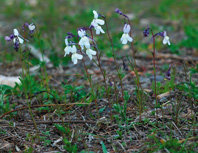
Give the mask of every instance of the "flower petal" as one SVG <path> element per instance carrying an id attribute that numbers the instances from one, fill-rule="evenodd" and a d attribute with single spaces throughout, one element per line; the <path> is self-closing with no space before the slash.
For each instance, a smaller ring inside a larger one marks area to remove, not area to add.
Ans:
<path id="1" fill-rule="evenodd" d="M 19 43 L 23 44 L 24 40 L 22 38 L 18 37 Z"/>
<path id="2" fill-rule="evenodd" d="M 95 22 L 100 25 L 104 25 L 105 24 L 104 20 L 100 19 L 95 19 Z"/>
<path id="3" fill-rule="evenodd" d="M 86 35 L 86 33 L 83 29 L 79 29 L 81 30 L 78 30 L 78 33 L 79 37 L 82 37 Z"/>
<path id="4" fill-rule="evenodd" d="M 94 10 L 93 9 L 94 18 L 97 19 L 98 17 L 98 13 Z"/>
<path id="5" fill-rule="evenodd" d="M 130 25 L 129 24 L 125 24 L 123 30 L 124 33 L 129 33 L 131 28 L 130 29 Z"/>
<path id="6" fill-rule="evenodd" d="M 76 53 L 77 51 L 77 49 L 75 45 L 74 44 L 71 48 L 71 53 Z"/>
<path id="7" fill-rule="evenodd" d="M 63 56 L 65 56 L 70 53 L 71 49 L 71 47 L 70 46 L 66 46 L 64 50 L 65 51 L 65 55 Z"/>
<path id="8" fill-rule="evenodd" d="M 134 39 L 127 34 L 127 40 L 130 42 L 134 41 L 132 40 Z"/>
<path id="9" fill-rule="evenodd" d="M 65 44 L 68 45 L 69 45 L 68 40 L 69 39 L 65 38 Z"/>
<path id="10" fill-rule="evenodd" d="M 14 29 L 13 32 L 14 35 L 17 36 L 19 35 L 19 33 L 17 29 Z"/>

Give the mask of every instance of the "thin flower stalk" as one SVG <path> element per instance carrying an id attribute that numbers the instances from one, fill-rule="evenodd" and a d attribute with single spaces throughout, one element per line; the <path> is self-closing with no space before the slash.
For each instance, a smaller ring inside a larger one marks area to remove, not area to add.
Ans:
<path id="1" fill-rule="evenodd" d="M 155 100 L 156 114 L 156 120 L 158 120 L 158 113 L 157 108 L 158 104 L 157 93 L 157 88 L 156 73 L 156 62 L 154 61 L 156 61 L 155 57 L 156 59 L 155 54 L 156 56 L 155 42 L 155 37 L 152 30 L 151 31 L 153 43 L 153 54 L 152 52 L 153 56 L 153 64 L 154 78 L 155 87 L 154 92 Z"/>
<path id="2" fill-rule="evenodd" d="M 123 84 L 121 75 L 119 71 L 119 68 L 117 63 L 116 58 L 114 47 L 113 41 L 109 31 L 108 24 L 108 23 L 105 16 L 103 17 L 106 24 L 105 23 L 106 27 L 107 35 L 109 40 L 111 44 L 112 49 L 112 53 L 114 61 L 116 68 L 116 69 L 120 83 L 122 96 L 122 99 L 124 99 L 124 97 Z"/>
<path id="3" fill-rule="evenodd" d="M 98 48 L 96 43 L 95 42 L 93 38 L 93 34 L 92 29 L 89 29 L 90 33 L 91 33 L 91 37 L 93 44 L 94 42 L 94 47 L 96 51 L 97 49 L 97 53 L 96 56 L 98 64 L 97 64 L 103 76 L 103 81 L 105 85 L 106 92 L 109 104 L 110 109 L 111 107 L 110 103 L 109 92 L 108 87 L 106 82 L 107 82 L 106 78 L 106 74 L 103 69 L 101 65 L 100 58 L 99 52 L 100 54 L 100 52 Z"/>
<path id="4" fill-rule="evenodd" d="M 133 66 L 132 66 L 136 76 L 137 92 L 137 97 L 139 105 L 140 121 L 141 121 L 142 104 L 142 92 L 140 91 L 141 89 L 141 85 L 140 85 L 138 72 L 136 66 L 137 68 L 136 64 L 135 55 L 135 51 L 133 43 L 133 39 L 131 39 L 132 37 L 132 30 L 130 29 L 132 26 L 131 22 L 128 16 L 121 11 L 117 8 L 116 7 L 115 12 L 122 16 L 127 20 L 128 24 L 125 24 L 125 27 L 127 27 L 123 29 L 124 33 L 125 31 L 130 34 L 129 35 L 128 41 L 130 42 L 131 46 L 132 55 L 133 59 L 134 63 L 133 61 Z"/>

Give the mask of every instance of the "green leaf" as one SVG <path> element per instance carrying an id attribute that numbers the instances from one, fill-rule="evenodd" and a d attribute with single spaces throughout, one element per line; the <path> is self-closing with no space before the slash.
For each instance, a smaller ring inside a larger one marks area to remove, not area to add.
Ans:
<path id="1" fill-rule="evenodd" d="M 104 143 L 103 142 L 103 141 L 100 142 L 102 146 L 103 153 L 108 153 L 108 152 Z"/>

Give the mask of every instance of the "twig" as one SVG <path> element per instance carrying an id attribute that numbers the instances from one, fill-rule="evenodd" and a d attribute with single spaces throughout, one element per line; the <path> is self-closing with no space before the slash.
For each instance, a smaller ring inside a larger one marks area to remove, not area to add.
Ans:
<path id="1" fill-rule="evenodd" d="M 196 57 L 187 56 L 183 57 L 176 55 L 165 53 L 167 54 L 162 53 L 158 53 L 155 58 L 158 59 L 171 59 L 185 61 L 191 61 L 198 62 L 198 58 Z M 143 56 L 145 55 L 135 55 L 136 59 L 137 58 L 152 59 L 153 57 L 149 55 Z"/>
<path id="2" fill-rule="evenodd" d="M 36 121 L 36 124 L 49 124 L 60 123 L 58 124 L 62 123 L 66 123 L 79 124 L 96 124 L 96 122 L 94 121 L 90 121 L 76 120 L 65 120 L 61 121 Z M 25 123 L 16 123 L 15 126 L 19 126 L 32 125 L 35 123 L 31 122 L 27 122 Z"/>
<path id="3" fill-rule="evenodd" d="M 29 107 L 32 108 L 47 107 L 62 106 L 66 106 L 77 105 L 81 104 L 86 105 L 91 105 L 87 103 L 69 103 L 67 104 L 54 104 L 40 105 L 36 105 Z M 20 110 L 28 109 L 28 106 L 25 106 L 23 107 L 9 111 L 5 113 L 1 116 L 0 115 L 0 119 L 1 119 L 7 115 L 13 112 L 22 111 Z"/>

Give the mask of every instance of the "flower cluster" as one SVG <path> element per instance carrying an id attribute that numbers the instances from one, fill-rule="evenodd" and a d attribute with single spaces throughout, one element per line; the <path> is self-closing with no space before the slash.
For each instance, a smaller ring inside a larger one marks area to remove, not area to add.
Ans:
<path id="1" fill-rule="evenodd" d="M 99 35 L 101 33 L 105 33 L 101 26 L 105 24 L 104 20 L 100 19 L 98 19 L 100 15 L 94 10 L 93 9 L 94 18 L 91 23 L 91 25 L 88 29 L 86 28 L 79 28 L 78 31 L 78 37 L 80 37 L 78 44 L 80 47 L 81 54 L 84 49 L 90 60 L 94 59 L 93 58 L 93 56 L 97 54 L 96 51 L 92 50 L 91 47 L 90 40 L 94 41 L 94 40 L 88 37 L 86 33 L 86 30 L 91 30 L 93 27 L 96 31 L 96 35 Z M 77 61 L 82 59 L 84 57 L 80 54 L 77 54 L 77 49 L 73 42 L 68 42 L 68 39 L 74 37 L 74 35 L 70 33 L 67 34 L 69 35 L 65 38 L 65 42 L 66 46 L 64 50 L 65 52 L 65 56 L 71 53 L 72 54 L 71 59 L 72 57 L 72 62 L 75 64 L 77 64 Z"/>
<path id="2" fill-rule="evenodd" d="M 33 23 L 30 24 L 26 22 L 23 26 L 23 30 L 25 30 L 25 27 L 27 27 L 29 31 L 30 34 L 33 34 L 36 28 L 35 24 Z"/>
<path id="3" fill-rule="evenodd" d="M 9 36 L 5 36 L 5 40 L 9 42 L 9 41 L 13 40 L 14 46 L 14 48 L 17 52 L 20 46 L 20 44 L 23 44 L 25 39 L 22 37 L 17 29 L 13 29 L 13 33 Z M 31 35 L 33 33 L 36 27 L 32 22 L 31 24 L 25 23 L 22 28 L 24 31 L 25 27 L 28 27 L 28 29 Z"/>
<path id="4" fill-rule="evenodd" d="M 129 24 L 125 24 L 123 29 L 123 33 L 120 40 L 121 40 L 122 44 L 124 44 L 124 45 L 128 43 L 128 41 L 131 42 L 133 41 L 133 38 L 129 35 L 130 29 L 131 31 L 130 22 Z M 129 19 L 128 16 L 123 13 L 120 9 L 116 8 L 115 11 L 115 13 L 117 13 L 127 19 L 129 23 Z"/>
<path id="5" fill-rule="evenodd" d="M 104 20 L 100 19 L 98 19 L 99 15 L 95 10 L 93 10 L 94 18 L 92 22 L 91 21 L 91 26 L 89 27 L 92 27 L 93 26 L 96 31 L 96 35 L 99 35 L 101 33 L 105 33 L 101 26 L 102 25 L 106 24 L 105 23 Z"/>
<path id="6" fill-rule="evenodd" d="M 78 34 L 81 39 L 80 38 L 79 44 L 82 50 L 84 50 L 85 47 L 86 49 L 86 53 L 90 59 L 91 60 L 92 60 L 92 56 L 95 55 L 96 55 L 96 51 L 92 50 L 91 47 L 89 39 L 86 35 L 86 31 L 82 29 L 81 28 L 78 32 Z"/>
<path id="7" fill-rule="evenodd" d="M 168 35 L 167 37 L 167 32 L 165 31 L 157 33 L 154 35 L 153 35 L 152 39 L 156 37 L 156 36 L 160 36 L 163 37 L 163 44 L 166 45 L 166 44 L 170 45 L 171 44 Z M 148 37 L 150 33 L 150 29 L 151 30 L 149 26 L 143 31 L 143 35 L 146 37 Z"/>
<path id="8" fill-rule="evenodd" d="M 14 33 L 9 36 L 5 36 L 5 40 L 8 41 L 9 41 L 13 40 L 14 46 L 14 48 L 17 52 L 20 46 L 20 44 L 23 44 L 24 43 L 24 39 L 23 38 L 19 33 L 17 29 L 14 29 L 13 32 Z"/>
<path id="9" fill-rule="evenodd" d="M 69 35 L 65 38 L 65 42 L 66 46 L 64 50 L 65 51 L 65 55 L 63 56 L 65 56 L 71 53 L 72 54 L 71 58 L 73 63 L 76 64 L 77 64 L 78 60 L 80 60 L 84 57 L 82 55 L 77 53 L 77 49 L 74 43 L 72 42 L 68 42 L 68 39 L 73 37 L 70 35 Z"/>

